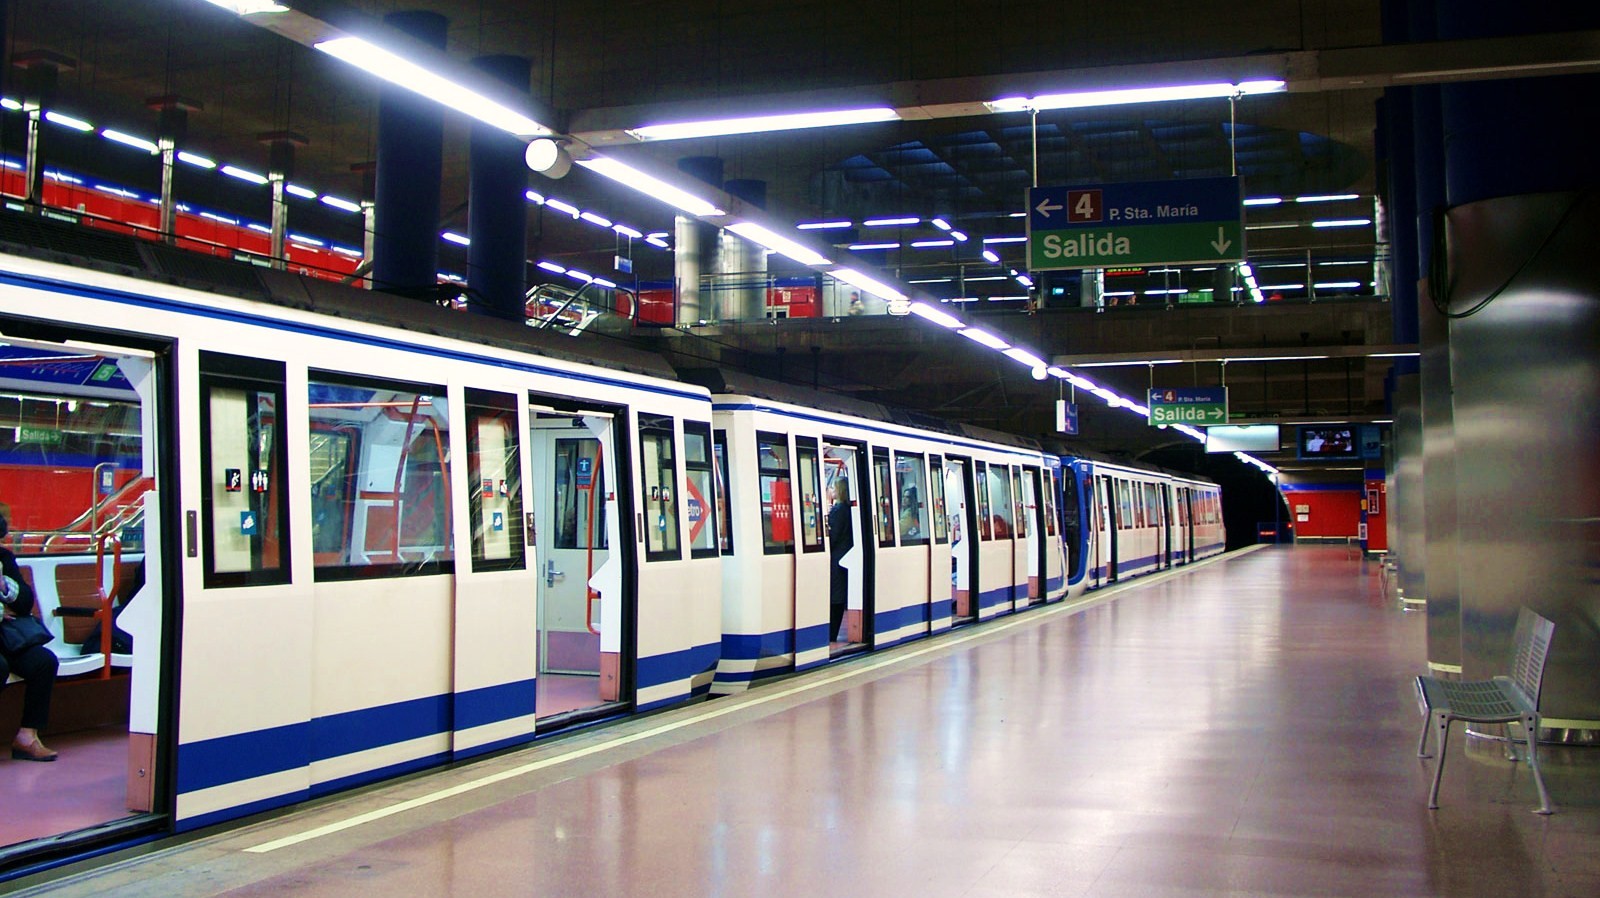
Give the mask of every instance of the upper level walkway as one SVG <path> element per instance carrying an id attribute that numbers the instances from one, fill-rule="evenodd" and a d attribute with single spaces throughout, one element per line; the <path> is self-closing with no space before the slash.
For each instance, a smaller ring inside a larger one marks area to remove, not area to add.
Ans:
<path id="1" fill-rule="evenodd" d="M 1052 608 L 847 663 L 731 697 L 552 740 L 532 748 L 301 807 L 287 814 L 109 863 L 41 887 L 54 895 L 207 896 L 211 895 L 730 896 L 904 895 L 925 898 L 1296 896 L 1600 896 L 1600 749 L 1553 748 L 1541 753 L 1559 814 L 1537 817 L 1532 778 L 1506 761 L 1493 740 L 1456 738 L 1438 812 L 1425 809 L 1431 762 L 1414 757 L 1419 715 L 1410 677 L 1423 670 L 1424 619 L 1384 599 L 1375 567 L 1337 547 L 1264 548 L 1093 595 L 1076 608 Z"/>

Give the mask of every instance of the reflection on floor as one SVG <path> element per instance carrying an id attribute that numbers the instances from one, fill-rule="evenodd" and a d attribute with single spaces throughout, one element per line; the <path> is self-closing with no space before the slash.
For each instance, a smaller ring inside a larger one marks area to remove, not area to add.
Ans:
<path id="1" fill-rule="evenodd" d="M 0 757 L 0 847 L 33 839 L 64 833 L 130 816 L 126 806 L 128 739 L 126 730 L 118 726 L 49 736 L 47 744 L 60 753 L 56 762 L 44 763 L 12 760 L 7 750 Z"/>
<path id="2" fill-rule="evenodd" d="M 582 675 L 541 673 L 537 679 L 536 717 L 543 718 L 604 704 L 599 695 L 599 677 L 595 675 Z"/>

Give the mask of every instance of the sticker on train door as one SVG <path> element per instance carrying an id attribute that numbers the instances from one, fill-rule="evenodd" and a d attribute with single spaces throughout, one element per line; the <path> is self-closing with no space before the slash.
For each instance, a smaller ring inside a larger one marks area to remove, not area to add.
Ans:
<path id="1" fill-rule="evenodd" d="M 688 492 L 688 497 L 686 501 L 688 515 L 690 524 L 689 539 L 691 543 L 695 542 L 706 525 L 709 516 L 706 512 L 707 507 L 704 498 L 696 487 L 693 479 L 688 479 L 685 484 Z"/>

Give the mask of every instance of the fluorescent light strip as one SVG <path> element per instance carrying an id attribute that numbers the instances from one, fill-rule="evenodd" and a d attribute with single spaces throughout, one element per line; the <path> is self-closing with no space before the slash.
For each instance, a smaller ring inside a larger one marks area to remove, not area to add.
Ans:
<path id="1" fill-rule="evenodd" d="M 613 282 L 603 278 L 593 278 L 592 283 L 605 288 L 615 289 L 617 285 Z"/>
<path id="2" fill-rule="evenodd" d="M 935 227 L 946 232 L 952 230 L 952 226 L 942 218 L 933 218 L 930 223 Z"/>
<path id="3" fill-rule="evenodd" d="M 546 261 L 537 262 L 537 267 L 551 272 L 557 274 L 565 274 L 566 268 L 562 266 Z"/>
<path id="4" fill-rule="evenodd" d="M 950 233 L 955 240 L 959 242 L 966 242 L 969 240 L 969 236 L 965 232 L 958 230 L 952 230 Z"/>
<path id="5" fill-rule="evenodd" d="M 990 250 L 984 250 L 982 256 L 984 259 L 994 264 L 1000 264 L 1000 257 L 994 252 Z"/>
<path id="6" fill-rule="evenodd" d="M 886 300 L 906 302 L 910 299 L 899 291 L 860 272 L 849 268 L 838 268 L 827 273 L 834 278 L 857 287 L 864 291 Z"/>
<path id="7" fill-rule="evenodd" d="M 1355 200 L 1361 197 L 1357 194 L 1339 194 L 1337 195 L 1312 195 L 1298 196 L 1294 198 L 1294 202 L 1299 203 L 1319 203 L 1351 200 Z"/>
<path id="8" fill-rule="evenodd" d="M 315 43 L 314 48 L 360 68 L 380 78 L 405 88 L 485 123 L 521 137 L 543 136 L 555 133 L 550 128 L 398 55 L 360 38 L 344 37 Z"/>
<path id="9" fill-rule="evenodd" d="M 67 115 L 53 111 L 47 111 L 43 114 L 45 119 L 55 124 L 82 132 L 90 132 L 94 131 L 94 126 L 83 120 Z"/>
<path id="10" fill-rule="evenodd" d="M 632 239 L 639 239 L 644 237 L 643 233 L 637 230 L 622 224 L 614 224 L 611 229 L 617 233 Z"/>
<path id="11" fill-rule="evenodd" d="M 218 6 L 242 16 L 266 13 L 275 13 L 288 11 L 288 8 L 272 0 L 206 0 L 214 5 Z"/>
<path id="12" fill-rule="evenodd" d="M 1025 275 L 1017 275 L 1015 278 L 1017 282 L 1026 287 L 1033 287 L 1034 283 L 1032 279 Z"/>
<path id="13" fill-rule="evenodd" d="M 954 239 L 950 240 L 937 240 L 915 241 L 909 245 L 913 248 L 930 248 L 949 247 L 954 245 Z"/>
<path id="14" fill-rule="evenodd" d="M 285 191 L 290 194 L 301 198 L 314 200 L 318 198 L 317 192 L 293 183 L 285 185 Z"/>
<path id="15" fill-rule="evenodd" d="M 983 282 L 1004 281 L 1008 279 L 1008 275 L 994 275 L 990 276 L 980 276 L 968 277 L 964 279 L 967 283 L 978 282 Z"/>
<path id="16" fill-rule="evenodd" d="M 813 222 L 801 223 L 796 226 L 798 230 L 822 230 L 845 229 L 853 226 L 853 222 L 849 221 L 826 221 L 822 222 Z"/>
<path id="17" fill-rule="evenodd" d="M 1353 289 L 1365 286 L 1364 282 L 1356 281 L 1333 281 L 1329 282 L 1321 282 L 1312 284 L 1314 289 Z"/>
<path id="18" fill-rule="evenodd" d="M 663 249 L 670 249 L 669 245 L 662 239 L 654 236 L 646 236 L 645 242 Z"/>
<path id="19" fill-rule="evenodd" d="M 1002 244 L 1026 242 L 1027 238 L 1023 236 L 1015 237 L 993 237 L 983 238 L 982 243 L 986 245 L 995 244 Z"/>
<path id="20" fill-rule="evenodd" d="M 580 213 L 580 217 L 584 220 L 605 228 L 611 228 L 615 223 L 593 212 L 584 211 Z"/>
<path id="21" fill-rule="evenodd" d="M 152 154 L 159 152 L 159 146 L 151 141 L 111 129 L 102 129 L 100 135 L 106 139 L 145 151 Z"/>
<path id="22" fill-rule="evenodd" d="M 264 175 L 230 165 L 223 165 L 220 169 L 223 173 L 235 178 L 259 185 L 265 185 L 269 182 L 268 178 Z"/>
<path id="23" fill-rule="evenodd" d="M 939 309 L 921 301 L 911 303 L 910 312 L 926 319 L 945 328 L 956 329 L 963 327 L 963 323 L 958 319 Z"/>
<path id="24" fill-rule="evenodd" d="M 1372 220 L 1363 218 L 1361 219 L 1348 219 L 1320 220 L 1312 222 L 1311 226 L 1318 229 L 1335 228 L 1360 227 L 1372 225 Z"/>
<path id="25" fill-rule="evenodd" d="M 1004 349 L 1003 354 L 1031 368 L 1046 368 L 1048 363 L 1026 350 L 1018 347 Z"/>
<path id="26" fill-rule="evenodd" d="M 883 250 L 900 248 L 901 243 L 894 243 L 853 244 L 846 247 L 850 250 L 855 251 Z"/>
<path id="27" fill-rule="evenodd" d="M 320 198 L 320 201 L 328 206 L 352 213 L 362 211 L 360 204 L 334 196 L 326 195 Z"/>
<path id="28" fill-rule="evenodd" d="M 470 238 L 454 232 L 447 231 L 440 234 L 441 238 L 448 242 L 454 243 L 463 246 L 470 246 Z"/>
<path id="29" fill-rule="evenodd" d="M 900 116 L 894 109 L 887 107 L 873 107 L 858 109 L 782 114 L 652 125 L 627 130 L 626 133 L 640 141 L 687 139 L 871 123 L 899 120 Z"/>
<path id="30" fill-rule="evenodd" d="M 585 283 L 591 283 L 595 280 L 594 277 L 576 269 L 567 269 L 565 275 Z"/>
<path id="31" fill-rule="evenodd" d="M 1010 348 L 1010 344 L 995 335 L 981 329 L 969 327 L 957 331 L 963 336 L 980 344 L 993 349 L 1002 350 Z"/>
<path id="32" fill-rule="evenodd" d="M 907 226 L 919 224 L 921 219 L 914 217 L 902 217 L 900 218 L 874 219 L 864 221 L 861 226 L 865 227 Z"/>
<path id="33" fill-rule="evenodd" d="M 13 111 L 22 111 L 24 107 L 22 103 L 10 97 L 0 97 L 0 108 Z"/>
<path id="34" fill-rule="evenodd" d="M 1269 206 L 1278 205 L 1284 202 L 1283 197 L 1252 197 L 1243 199 L 1242 205 L 1247 207 L 1252 206 Z"/>
<path id="35" fill-rule="evenodd" d="M 1212 98 L 1224 98 L 1239 95 L 1279 92 L 1285 90 L 1285 82 L 1276 80 L 1264 80 L 1233 83 L 1214 83 L 1090 91 L 1040 95 L 1031 98 L 1009 97 L 987 102 L 983 104 L 996 113 L 1018 111 L 1080 108 Z"/>
<path id="36" fill-rule="evenodd" d="M 918 279 L 908 280 L 907 283 L 912 284 L 951 283 L 954 279 L 951 277 L 942 277 L 938 278 Z"/>
<path id="37" fill-rule="evenodd" d="M 551 198 L 546 200 L 545 206 L 556 210 L 568 215 L 576 221 L 582 216 L 582 211 L 576 207 L 558 199 Z"/>
<path id="38" fill-rule="evenodd" d="M 180 151 L 176 154 L 178 159 L 186 163 L 200 168 L 209 169 L 216 169 L 217 163 L 209 158 L 185 151 Z"/>
<path id="39" fill-rule="evenodd" d="M 738 222 L 728 226 L 727 230 L 734 232 L 740 236 L 802 264 L 812 266 L 823 266 L 831 264 L 831 260 L 803 245 L 757 224 L 749 222 Z"/>
<path id="40" fill-rule="evenodd" d="M 298 234 L 292 233 L 288 233 L 287 238 L 292 241 L 303 244 L 318 247 L 323 247 L 326 245 L 324 241 Z"/>
<path id="41" fill-rule="evenodd" d="M 699 217 L 720 216 L 727 214 L 712 203 L 645 173 L 609 158 L 599 156 L 577 162 L 588 169 L 639 191 L 688 213 Z"/>

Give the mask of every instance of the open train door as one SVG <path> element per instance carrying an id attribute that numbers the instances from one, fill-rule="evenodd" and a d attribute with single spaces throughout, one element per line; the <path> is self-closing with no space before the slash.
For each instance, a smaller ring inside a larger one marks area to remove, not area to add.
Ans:
<path id="1" fill-rule="evenodd" d="M 830 532 L 828 536 L 830 564 L 830 606 L 842 600 L 843 610 L 840 628 L 830 640 L 830 654 L 834 656 L 864 649 L 871 638 L 873 556 L 871 550 L 875 536 L 868 528 L 871 519 L 864 513 L 862 495 L 870 495 L 867 450 L 861 445 L 825 441 L 822 446 L 824 489 L 846 504 L 850 545 L 844 548 L 842 532 Z M 836 522 L 826 529 L 838 530 Z"/>
<path id="2" fill-rule="evenodd" d="M 970 623 L 976 619 L 976 596 L 974 591 L 976 554 L 976 524 L 972 502 L 973 474 L 970 460 L 963 458 L 947 458 L 944 467 L 944 475 L 949 531 L 949 558 L 953 623 L 957 625 Z"/>
<path id="3" fill-rule="evenodd" d="M 22 718 L 26 685 L 13 679 L 0 696 L 0 735 L 9 745 L 22 724 L 38 731 L 41 745 L 59 753 L 59 762 L 41 766 L 11 760 L 0 783 L 0 867 L 14 867 L 46 853 L 80 850 L 110 832 L 127 836 L 164 825 L 163 745 L 173 691 L 165 687 L 166 640 L 177 601 L 167 585 L 180 551 L 166 526 L 177 519 L 174 488 L 158 492 L 176 472 L 169 445 L 174 421 L 167 407 L 172 359 L 168 345 L 146 340 L 139 346 L 100 344 L 96 333 L 0 319 L 0 382 L 5 383 L 0 405 L 9 438 L 6 462 L 0 465 L 0 501 L 5 502 L 9 534 L 0 533 L 34 595 L 33 612 L 53 635 L 52 642 L 29 651 L 30 661 L 13 660 L 12 678 L 43 653 L 56 655 L 58 669 L 46 720 L 33 724 Z"/>
<path id="4" fill-rule="evenodd" d="M 633 700 L 623 671 L 630 659 L 624 657 L 628 609 L 624 600 L 619 528 L 615 426 L 616 410 L 564 410 L 535 406 L 530 415 L 533 480 L 534 546 L 538 595 L 537 623 L 538 655 L 536 714 L 542 729 L 548 720 L 564 722 L 602 714 Z"/>

